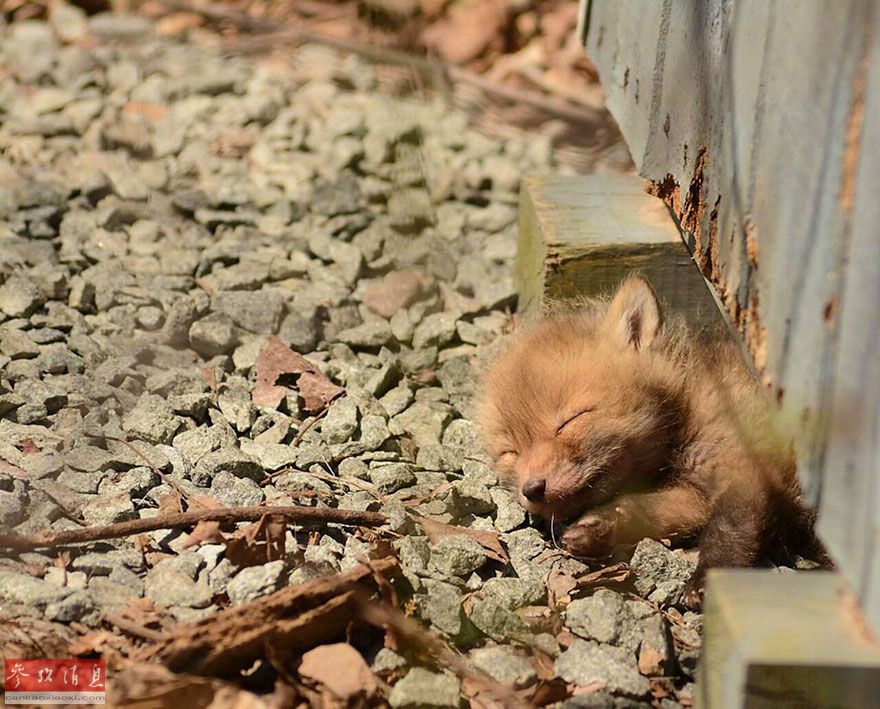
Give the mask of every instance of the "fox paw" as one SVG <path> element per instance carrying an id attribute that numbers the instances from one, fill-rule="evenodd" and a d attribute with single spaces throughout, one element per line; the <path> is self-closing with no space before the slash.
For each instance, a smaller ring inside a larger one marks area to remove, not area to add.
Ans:
<path id="1" fill-rule="evenodd" d="M 614 532 L 615 524 L 613 520 L 597 514 L 588 514 L 569 527 L 562 536 L 562 542 L 567 551 L 576 557 L 591 559 L 603 558 L 611 555 L 614 548 Z"/>

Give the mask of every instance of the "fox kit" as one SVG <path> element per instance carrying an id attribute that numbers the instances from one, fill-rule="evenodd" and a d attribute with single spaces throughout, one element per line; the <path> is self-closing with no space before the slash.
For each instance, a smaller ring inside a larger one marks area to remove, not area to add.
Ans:
<path id="1" fill-rule="evenodd" d="M 685 604 L 700 605 L 705 568 L 716 566 L 749 566 L 773 548 L 814 545 L 811 515 L 801 506 L 791 447 L 775 435 L 766 402 L 732 342 L 699 343 L 679 322 L 664 323 L 656 296 L 643 278 L 629 277 L 610 301 L 590 301 L 578 309 L 554 313 L 520 332 L 486 372 L 478 418 L 484 441 L 501 477 L 513 485 L 525 510 L 555 521 L 573 521 L 562 536 L 563 545 L 576 557 L 602 558 L 645 537 L 674 539 L 699 535 L 700 564 L 686 591 Z"/>

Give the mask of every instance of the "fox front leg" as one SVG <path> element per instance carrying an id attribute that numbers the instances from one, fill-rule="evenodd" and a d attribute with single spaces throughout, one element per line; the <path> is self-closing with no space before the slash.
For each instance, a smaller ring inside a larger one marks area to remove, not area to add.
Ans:
<path id="1" fill-rule="evenodd" d="M 689 486 L 679 485 L 644 493 L 637 493 L 624 495 L 585 514 L 567 529 L 562 537 L 563 545 L 574 556 L 587 559 L 603 558 L 612 554 L 616 549 L 634 545 L 646 537 L 658 539 L 694 535 L 706 524 L 708 517 L 708 505 L 703 495 L 697 490 Z"/>

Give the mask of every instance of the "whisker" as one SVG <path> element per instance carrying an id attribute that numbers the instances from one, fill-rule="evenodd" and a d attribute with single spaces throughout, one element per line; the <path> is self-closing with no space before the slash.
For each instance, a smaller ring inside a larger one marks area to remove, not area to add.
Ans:
<path id="1" fill-rule="evenodd" d="M 555 514 L 551 514 L 550 526 L 551 538 L 554 548 L 561 551 L 561 548 L 556 539 L 555 532 Z"/>

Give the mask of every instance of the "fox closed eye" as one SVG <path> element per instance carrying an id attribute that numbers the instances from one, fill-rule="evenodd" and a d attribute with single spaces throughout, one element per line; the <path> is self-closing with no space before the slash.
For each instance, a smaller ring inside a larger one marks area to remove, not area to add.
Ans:
<path id="1" fill-rule="evenodd" d="M 559 425 L 556 430 L 557 435 L 561 433 L 568 425 L 585 414 L 595 411 L 596 407 L 594 406 L 588 406 L 580 410 L 568 418 Z"/>

